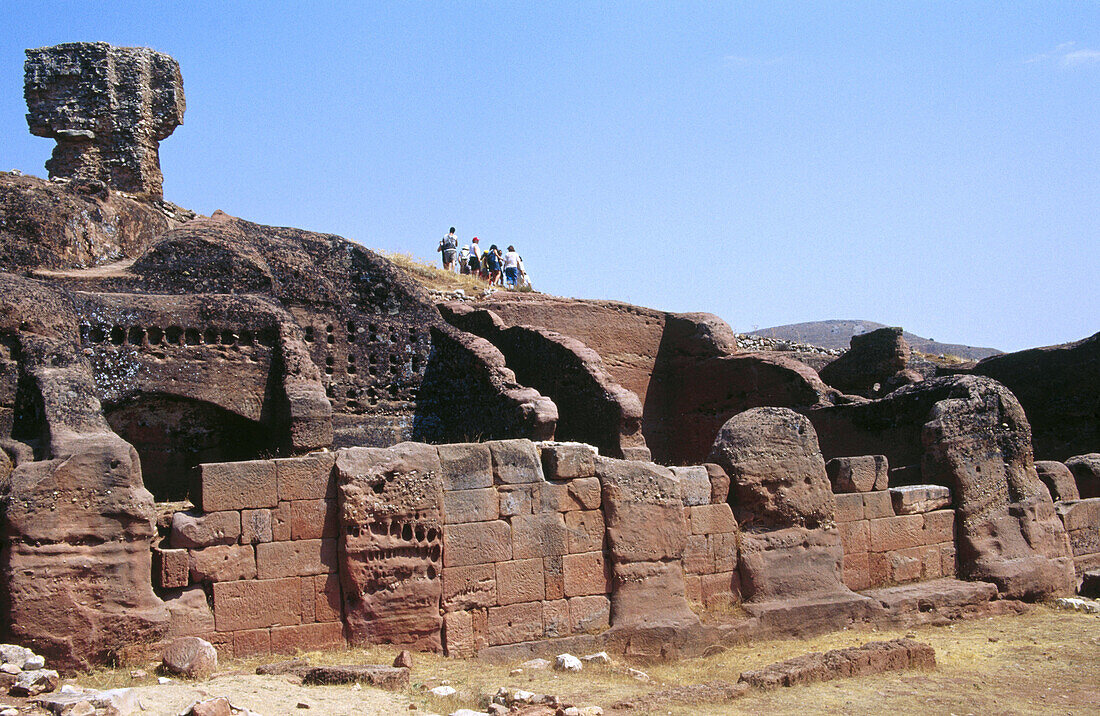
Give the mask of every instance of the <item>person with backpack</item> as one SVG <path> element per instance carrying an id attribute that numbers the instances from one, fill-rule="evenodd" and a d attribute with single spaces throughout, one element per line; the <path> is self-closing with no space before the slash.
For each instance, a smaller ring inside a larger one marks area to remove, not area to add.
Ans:
<path id="1" fill-rule="evenodd" d="M 469 262 L 470 250 L 469 246 L 463 246 L 459 252 L 458 259 L 458 263 L 459 273 L 467 276 L 470 272 Z"/>
<path id="2" fill-rule="evenodd" d="M 455 227 L 450 227 L 449 233 L 440 241 L 437 251 L 442 253 L 442 261 L 444 270 L 453 272 L 455 259 L 458 247 L 458 242 L 455 233 Z"/>
<path id="3" fill-rule="evenodd" d="M 500 280 L 502 264 L 501 257 L 498 247 L 494 243 L 485 255 L 484 266 L 488 273 L 488 280 L 490 286 L 498 284 Z"/>

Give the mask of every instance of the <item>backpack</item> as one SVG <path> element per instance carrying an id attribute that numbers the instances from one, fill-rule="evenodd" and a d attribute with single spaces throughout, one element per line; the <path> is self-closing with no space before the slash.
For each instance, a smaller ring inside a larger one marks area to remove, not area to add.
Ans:
<path id="1" fill-rule="evenodd" d="M 457 238 L 452 236 L 448 234 L 442 239 L 441 244 L 441 250 L 456 250 L 458 247 Z"/>
<path id="2" fill-rule="evenodd" d="M 501 267 L 500 259 L 494 251 L 489 251 L 485 266 L 491 271 L 499 271 Z"/>

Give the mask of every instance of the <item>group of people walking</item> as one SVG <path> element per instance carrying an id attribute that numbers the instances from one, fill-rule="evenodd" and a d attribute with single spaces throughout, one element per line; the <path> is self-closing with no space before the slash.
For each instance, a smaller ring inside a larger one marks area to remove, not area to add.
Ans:
<path id="1" fill-rule="evenodd" d="M 507 247 L 507 251 L 503 252 L 494 244 L 487 249 L 481 249 L 478 237 L 473 237 L 470 244 L 459 249 L 454 227 L 450 227 L 448 234 L 440 241 L 437 251 L 441 253 L 444 270 L 479 277 L 491 286 L 497 285 L 514 288 L 530 284 L 522 259 L 511 244 Z"/>

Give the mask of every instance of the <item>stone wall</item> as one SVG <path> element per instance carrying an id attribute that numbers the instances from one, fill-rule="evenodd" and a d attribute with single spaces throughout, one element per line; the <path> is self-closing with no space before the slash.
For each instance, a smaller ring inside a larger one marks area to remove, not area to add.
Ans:
<path id="1" fill-rule="evenodd" d="M 166 546 L 155 550 L 155 578 L 171 613 L 170 635 L 196 635 L 210 640 L 222 653 L 237 656 L 341 646 L 345 644 L 337 556 L 338 528 L 332 453 L 319 453 L 305 457 L 202 465 L 200 510 L 174 514 Z"/>
<path id="2" fill-rule="evenodd" d="M 1100 498 L 1095 498 L 1055 502 L 1055 512 L 1062 521 L 1072 549 L 1075 570 L 1079 579 L 1086 571 L 1100 568 Z"/>
<path id="3" fill-rule="evenodd" d="M 322 648 L 353 643 L 397 643 L 467 656 L 488 648 L 563 637 L 601 634 L 614 626 L 614 554 L 607 541 L 608 525 L 601 474 L 665 469 L 651 464 L 600 458 L 593 447 L 581 444 L 502 440 L 434 446 L 407 442 L 391 448 L 354 448 L 302 457 L 201 465 L 201 493 L 196 510 L 173 513 L 165 542 L 155 550 L 154 581 L 171 614 L 169 636 L 201 635 L 232 656 Z M 683 518 L 670 552 L 686 586 L 677 593 L 705 607 L 726 608 L 739 601 L 736 524 L 723 489 L 715 489 L 705 467 L 677 468 L 670 483 L 681 496 L 671 504 Z M 631 612 L 631 620 L 651 610 L 658 621 L 674 597 Z"/>

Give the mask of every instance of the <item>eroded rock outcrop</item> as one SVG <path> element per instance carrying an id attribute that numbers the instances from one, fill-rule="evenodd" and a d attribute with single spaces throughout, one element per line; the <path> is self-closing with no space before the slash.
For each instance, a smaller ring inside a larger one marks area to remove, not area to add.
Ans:
<path id="1" fill-rule="evenodd" d="M 29 111 L 27 119 L 32 134 L 55 139 L 58 143 L 47 166 L 50 176 L 97 182 L 112 188 L 149 197 L 160 197 L 163 179 L 159 164 L 158 146 L 183 120 L 185 102 L 179 64 L 168 55 L 145 48 L 124 48 L 98 43 L 69 43 L 26 51 L 25 95 Z"/>
<path id="2" fill-rule="evenodd" d="M 838 358 L 819 370 L 819 374 L 824 382 L 844 393 L 870 397 L 883 394 L 904 384 L 921 380 L 920 375 L 906 369 L 911 357 L 911 351 L 901 328 L 886 327 L 851 337 L 851 348 Z"/>
<path id="3" fill-rule="evenodd" d="M 907 466 L 925 482 L 948 486 L 954 493 L 958 519 L 958 559 L 960 575 L 994 582 L 1007 596 L 1032 598 L 1069 591 L 1073 572 L 1064 530 L 1055 515 L 1052 502 L 1036 473 L 1031 450 L 1030 429 L 1022 407 L 1009 390 L 991 379 L 973 376 L 934 379 L 906 387 L 872 402 L 818 408 L 807 412 L 816 429 L 824 455 L 831 458 L 848 455 L 885 454 L 891 466 Z"/>

